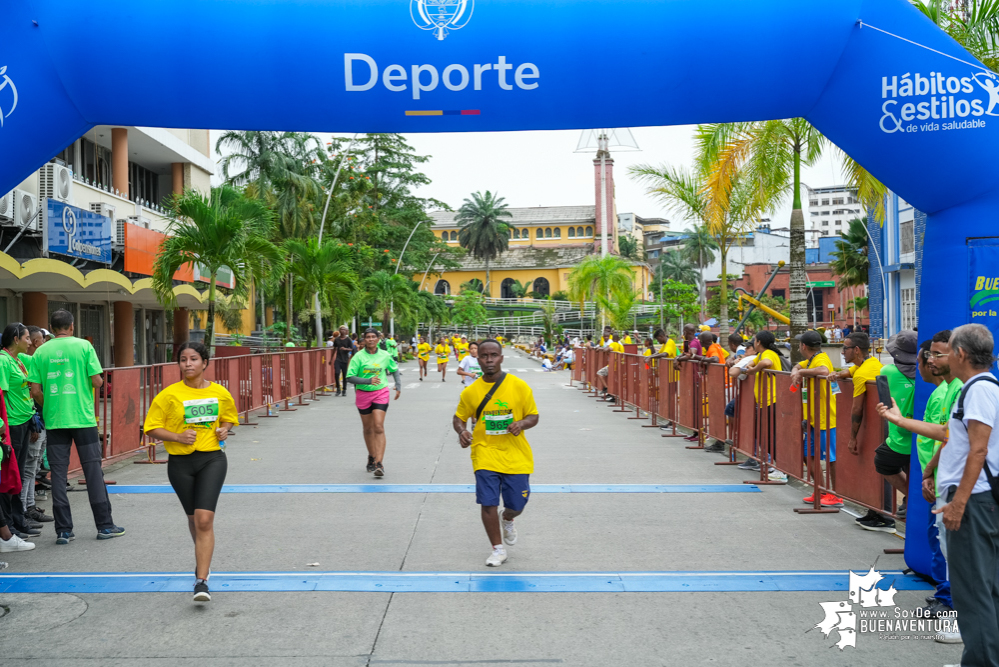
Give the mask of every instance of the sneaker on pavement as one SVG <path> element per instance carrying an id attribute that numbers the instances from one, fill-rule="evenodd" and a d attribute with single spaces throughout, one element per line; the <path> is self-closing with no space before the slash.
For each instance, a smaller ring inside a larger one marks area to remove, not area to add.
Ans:
<path id="1" fill-rule="evenodd" d="M 369 455 L 368 458 L 366 471 L 370 473 L 374 472 L 376 468 L 376 465 L 373 457 Z"/>
<path id="2" fill-rule="evenodd" d="M 205 580 L 198 580 L 194 587 L 194 591 L 193 602 L 211 602 L 211 597 L 207 583 Z"/>
<path id="3" fill-rule="evenodd" d="M 899 519 L 904 521 L 906 517 L 907 508 L 905 500 L 898 506 L 896 511 L 896 515 Z"/>
<path id="4" fill-rule="evenodd" d="M 858 524 L 863 529 L 877 532 L 896 533 L 895 521 L 877 514 L 876 517 L 863 521 L 859 521 Z"/>
<path id="5" fill-rule="evenodd" d="M 24 527 L 20 529 L 16 529 L 12 527 L 10 529 L 12 533 L 17 535 L 23 538 L 29 537 L 33 537 L 37 536 L 41 534 L 41 529 L 36 529 Z"/>
<path id="6" fill-rule="evenodd" d="M 694 433 L 684 438 L 685 441 L 694 442 L 699 441 L 700 437 L 698 434 Z"/>
<path id="7" fill-rule="evenodd" d="M 43 526 L 39 522 L 32 520 L 26 516 L 27 521 L 25 523 L 25 527 L 31 530 L 41 530 Z"/>
<path id="8" fill-rule="evenodd" d="M 878 518 L 881 516 L 876 512 L 869 509 L 865 516 L 856 518 L 856 523 L 860 523 L 865 521 L 869 521 L 876 518 Z"/>
<path id="9" fill-rule="evenodd" d="M 721 441 L 716 439 L 712 444 L 705 447 L 705 452 L 714 453 L 723 453 L 725 450 L 725 445 Z"/>
<path id="10" fill-rule="evenodd" d="M 840 507 L 844 506 L 844 502 L 841 498 L 830 493 L 825 493 L 827 494 L 822 495 L 820 501 L 822 506 L 829 507 Z"/>
<path id="11" fill-rule="evenodd" d="M 788 478 L 786 474 L 772 467 L 768 468 L 768 477 L 769 481 L 782 482 L 786 482 Z"/>
<path id="12" fill-rule="evenodd" d="M 738 468 L 744 470 L 760 470 L 759 462 L 754 459 L 747 459 L 741 463 L 737 465 Z"/>
<path id="13" fill-rule="evenodd" d="M 494 547 L 492 552 L 485 562 L 488 567 L 497 567 L 503 564 L 508 558 L 507 552 L 501 547 Z"/>
<path id="14" fill-rule="evenodd" d="M 10 565 L 6 562 L 2 561 L 0 561 L 0 570 L 1 570 L 8 569 L 6 568 Z"/>
<path id="15" fill-rule="evenodd" d="M 30 507 L 26 513 L 26 515 L 34 521 L 43 523 L 55 521 L 53 517 L 46 514 L 44 509 L 36 507 Z"/>
<path id="16" fill-rule="evenodd" d="M 66 531 L 58 533 L 56 543 L 58 545 L 66 545 L 71 541 L 75 539 L 75 534 L 71 531 Z"/>
<path id="17" fill-rule="evenodd" d="M 955 622 L 951 629 L 941 631 L 936 633 L 934 639 L 936 643 L 951 644 L 961 644 L 963 641 L 957 622 Z"/>
<path id="18" fill-rule="evenodd" d="M 126 531 L 123 527 L 117 526 L 112 527 L 99 530 L 97 534 L 97 539 L 102 540 L 115 538 L 124 535 Z"/>
<path id="19" fill-rule="evenodd" d="M 380 478 L 384 476 L 385 472 L 384 468 L 381 462 L 377 462 L 375 465 L 374 476 Z"/>
<path id="20" fill-rule="evenodd" d="M 948 619 L 955 618 L 955 614 L 954 609 L 935 597 L 930 604 L 920 610 L 921 618 L 930 618 L 937 619 L 942 617 Z"/>
<path id="21" fill-rule="evenodd" d="M 0 539 L 0 553 L 27 551 L 35 549 L 35 544 L 24 540 L 16 535 L 12 535 L 9 540 L 4 540 Z"/>
<path id="22" fill-rule="evenodd" d="M 511 546 L 516 544 L 518 536 L 513 520 L 509 521 L 503 520 L 501 522 L 502 526 L 503 538 L 505 544 Z"/>
<path id="23" fill-rule="evenodd" d="M 806 504 L 810 504 L 808 505 L 814 504 L 814 491 L 813 494 L 803 498 L 803 503 Z"/>

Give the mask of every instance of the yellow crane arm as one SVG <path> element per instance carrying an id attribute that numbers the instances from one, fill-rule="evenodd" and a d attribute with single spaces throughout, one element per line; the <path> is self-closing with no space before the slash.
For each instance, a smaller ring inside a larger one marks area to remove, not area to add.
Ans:
<path id="1" fill-rule="evenodd" d="M 738 294 L 738 309 L 741 313 L 744 309 L 743 302 L 744 300 L 759 309 L 766 313 L 772 318 L 786 325 L 790 325 L 790 320 L 782 314 L 768 307 L 755 298 L 740 292 Z"/>

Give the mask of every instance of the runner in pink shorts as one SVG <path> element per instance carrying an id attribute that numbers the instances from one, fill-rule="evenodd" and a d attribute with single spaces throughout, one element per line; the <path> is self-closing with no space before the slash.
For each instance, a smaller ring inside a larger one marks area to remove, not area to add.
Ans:
<path id="1" fill-rule="evenodd" d="M 389 403 L 390 390 L 387 380 L 387 374 L 392 374 L 395 382 L 395 401 L 401 396 L 401 380 L 396 360 L 390 353 L 378 347 L 379 339 L 377 330 L 368 327 L 363 334 L 363 348 L 352 357 L 347 372 L 346 382 L 354 384 L 357 390 L 355 401 L 362 420 L 364 438 L 368 453 L 367 471 L 380 478 L 384 476 L 383 460 L 386 446 L 386 438 L 384 430 L 384 422 Z"/>

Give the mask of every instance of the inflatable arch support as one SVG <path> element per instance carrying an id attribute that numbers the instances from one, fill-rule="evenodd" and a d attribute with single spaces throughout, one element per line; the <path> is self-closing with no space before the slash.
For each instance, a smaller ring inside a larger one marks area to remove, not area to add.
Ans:
<path id="1" fill-rule="evenodd" d="M 718 0 L 565 0 L 549 3 L 521 0 L 296 0 L 6 0 L 0 10 L 4 34 L 0 49 L 0 190 L 5 192 L 94 125 L 358 132 L 500 131 L 665 125 L 803 116 L 902 197 L 928 215 L 920 311 L 921 330 L 927 333 L 969 321 L 973 282 L 968 275 L 977 238 L 999 236 L 999 159 L 999 80 L 904 0 Z M 914 484 L 909 513 L 916 522 L 905 547 L 907 562 L 918 571 L 928 572 L 928 553 L 920 518 L 926 509 Z M 920 382 L 920 405 L 928 393 Z"/>

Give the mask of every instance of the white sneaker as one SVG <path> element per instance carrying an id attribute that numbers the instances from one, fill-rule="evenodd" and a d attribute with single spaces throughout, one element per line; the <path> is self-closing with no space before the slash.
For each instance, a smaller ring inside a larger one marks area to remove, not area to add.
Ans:
<path id="1" fill-rule="evenodd" d="M 787 475 L 784 473 L 779 471 L 772 467 L 768 470 L 768 480 L 776 482 L 787 482 Z"/>
<path id="2" fill-rule="evenodd" d="M 946 644 L 958 644 L 963 643 L 959 627 L 956 621 L 955 621 L 952 627 L 947 627 L 947 624 L 944 625 L 945 630 L 936 633 L 934 639 L 936 642 Z"/>
<path id="3" fill-rule="evenodd" d="M 494 548 L 494 549 L 490 556 L 487 558 L 486 565 L 490 567 L 497 567 L 503 564 L 508 558 L 507 552 L 503 548 Z"/>
<path id="4" fill-rule="evenodd" d="M 511 546 L 516 544 L 518 537 L 517 531 L 514 525 L 514 521 L 501 520 L 502 525 L 503 539 L 506 545 L 510 545 Z"/>
<path id="5" fill-rule="evenodd" d="M 9 540 L 4 540 L 0 539 L 0 552 L 8 552 L 27 551 L 35 549 L 35 544 L 24 540 L 13 534 Z"/>

